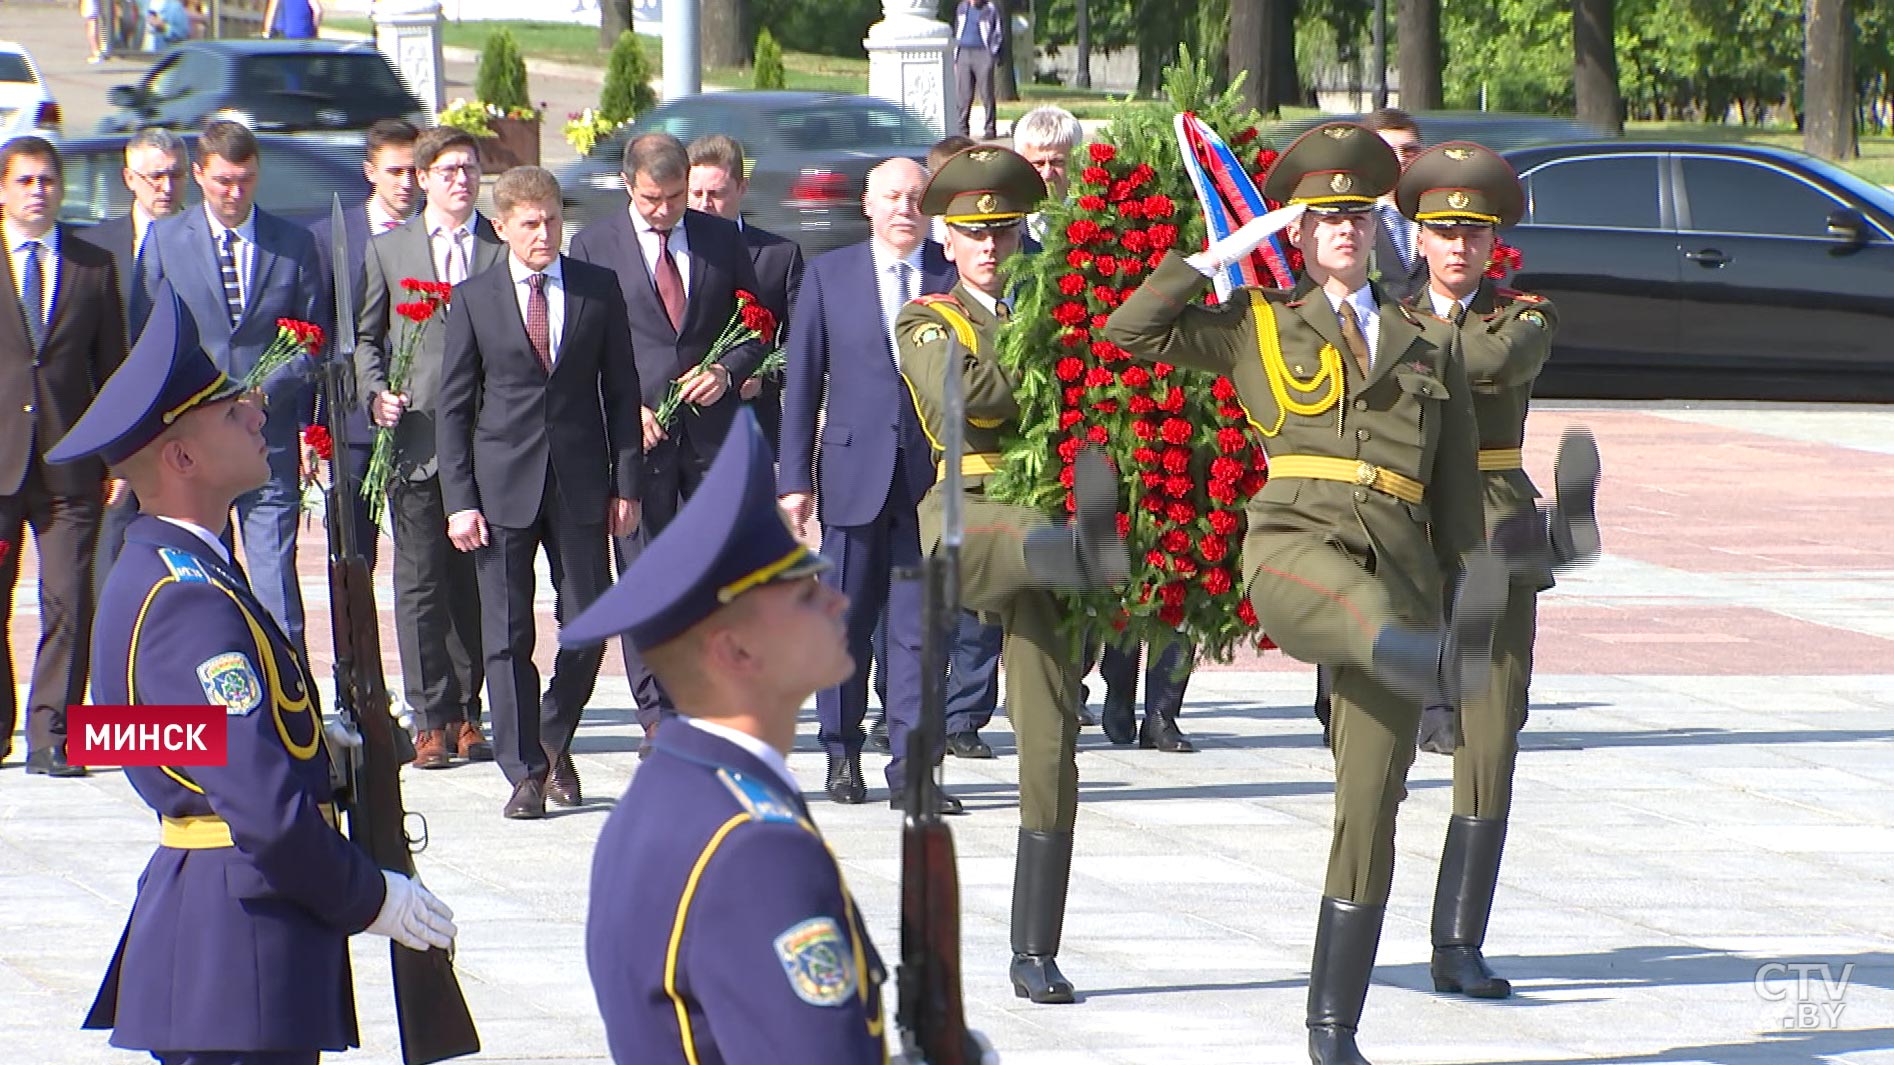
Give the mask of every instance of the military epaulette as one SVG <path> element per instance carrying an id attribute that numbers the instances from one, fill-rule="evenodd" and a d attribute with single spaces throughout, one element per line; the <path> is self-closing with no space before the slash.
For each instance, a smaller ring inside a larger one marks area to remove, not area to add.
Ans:
<path id="1" fill-rule="evenodd" d="M 733 769 L 719 767 L 717 776 L 755 821 L 798 824 L 801 819 L 794 806 L 779 796 L 763 783 Z"/>
<path id="2" fill-rule="evenodd" d="M 187 552 L 171 548 L 159 548 L 160 559 L 166 564 L 172 577 L 179 582 L 198 583 L 211 583 L 211 578 L 199 559 Z"/>
<path id="3" fill-rule="evenodd" d="M 964 312 L 965 308 L 951 293 L 930 293 L 918 296 L 910 302 L 924 304 L 946 303 Z"/>
<path id="4" fill-rule="evenodd" d="M 1536 304 L 1546 302 L 1545 298 L 1535 294 L 1503 287 L 1498 287 L 1495 292 L 1500 296 L 1515 301 Z"/>

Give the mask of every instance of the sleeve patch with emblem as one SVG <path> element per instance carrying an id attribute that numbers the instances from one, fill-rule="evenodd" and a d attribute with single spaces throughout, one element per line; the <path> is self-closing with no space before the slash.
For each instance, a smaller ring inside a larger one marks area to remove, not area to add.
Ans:
<path id="1" fill-rule="evenodd" d="M 911 341 L 918 345 L 922 345 L 934 342 L 945 337 L 946 333 L 944 327 L 931 323 L 925 323 L 915 328 L 911 334 Z"/>
<path id="2" fill-rule="evenodd" d="M 210 579 L 201 562 L 189 553 L 170 548 L 159 548 L 160 559 L 166 564 L 172 577 L 181 582 L 200 583 L 209 583 Z"/>
<path id="3" fill-rule="evenodd" d="M 824 916 L 808 919 L 793 926 L 774 939 L 774 947 L 791 986 L 798 998 L 813 1006 L 838 1006 L 848 1001 L 857 991 L 857 977 L 852 960 L 852 952 L 833 918 Z"/>
<path id="4" fill-rule="evenodd" d="M 247 656 L 236 652 L 227 652 L 212 657 L 196 666 L 197 676 L 210 704 L 224 706 L 230 715 L 241 716 L 254 712 L 262 703 L 263 687 Z"/>
<path id="5" fill-rule="evenodd" d="M 1541 329 L 1546 328 L 1547 323 L 1543 314 L 1537 310 L 1530 309 L 1522 312 L 1518 316 L 1520 320 Z"/>

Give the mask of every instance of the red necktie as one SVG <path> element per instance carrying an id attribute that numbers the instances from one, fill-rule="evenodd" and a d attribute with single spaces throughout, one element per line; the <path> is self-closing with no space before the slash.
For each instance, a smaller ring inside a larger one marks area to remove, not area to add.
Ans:
<path id="1" fill-rule="evenodd" d="M 530 275 L 528 279 L 530 290 L 527 309 L 526 325 L 528 336 L 543 369 L 549 376 L 552 371 L 549 314 L 549 305 L 545 290 L 548 278 L 544 272 Z"/>
<path id="2" fill-rule="evenodd" d="M 686 300 L 681 275 L 669 252 L 668 241 L 671 229 L 654 230 L 659 240 L 659 248 L 656 277 L 656 289 L 675 333 L 680 332 L 684 317 Z"/>

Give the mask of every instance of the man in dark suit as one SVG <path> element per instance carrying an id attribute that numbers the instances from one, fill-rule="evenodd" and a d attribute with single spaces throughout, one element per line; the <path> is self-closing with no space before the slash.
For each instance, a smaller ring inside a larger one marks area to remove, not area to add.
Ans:
<path id="1" fill-rule="evenodd" d="M 158 222 L 148 235 L 144 251 L 145 284 L 130 313 L 134 333 L 142 328 L 151 293 L 167 280 L 194 320 L 203 345 L 221 370 L 241 382 L 276 338 L 281 317 L 329 326 L 332 314 L 321 305 L 328 288 L 309 230 L 254 207 L 261 171 L 256 137 L 239 122 L 220 120 L 209 123 L 198 138 L 192 173 L 204 196 L 204 206 Z M 315 359 L 300 355 L 260 385 L 268 408 L 265 435 L 273 475 L 265 485 L 239 496 L 236 502 L 245 566 L 256 594 L 298 649 L 305 649 L 303 605 L 295 565 L 297 534 L 301 524 L 299 431 L 310 410 Z"/>
<path id="2" fill-rule="evenodd" d="M 893 759 L 887 768 L 887 782 L 898 791 L 905 770 L 906 732 L 917 725 L 921 684 L 921 608 L 916 581 L 890 582 L 893 569 L 918 565 L 921 558 L 916 506 L 935 480 L 931 449 L 894 360 L 893 319 L 912 297 L 951 290 L 957 276 L 939 246 L 928 240 L 918 203 L 928 175 L 914 161 L 896 157 L 880 164 L 869 173 L 863 204 L 873 233 L 869 241 L 825 253 L 811 261 L 798 296 L 798 313 L 790 334 L 778 487 L 782 506 L 806 538 L 818 495 L 824 551 L 837 563 L 823 578 L 846 594 L 849 649 L 857 666 L 847 681 L 817 693 L 821 741 L 828 756 L 827 793 L 837 803 L 863 803 L 867 797 L 859 763 L 867 695 L 870 639 L 885 606 L 887 613 L 887 704 Z M 826 420 L 817 439 L 817 415 L 826 398 Z M 869 312 L 866 303 L 875 298 L 880 313 Z"/>
<path id="3" fill-rule="evenodd" d="M 173 215 L 182 205 L 182 184 L 186 174 L 186 150 L 181 140 L 170 130 L 152 127 L 139 130 L 125 144 L 122 180 L 133 197 L 133 207 L 127 214 L 110 219 L 74 235 L 112 254 L 117 269 L 122 312 L 130 306 L 141 280 L 143 244 L 153 222 Z M 122 548 L 126 528 L 138 514 L 138 500 L 123 481 L 115 478 L 108 484 L 94 557 L 93 583 L 95 603 L 111 566 Z"/>
<path id="4" fill-rule="evenodd" d="M 1372 268 L 1382 287 L 1398 300 L 1409 300 L 1417 297 L 1426 290 L 1428 278 L 1427 261 L 1417 248 L 1417 224 L 1401 214 L 1391 193 L 1379 200 L 1375 207 L 1377 222 Z M 1395 153 L 1403 169 L 1425 150 L 1418 123 L 1402 109 L 1388 107 L 1372 112 L 1363 118 L 1362 125 L 1375 132 Z"/>
<path id="5" fill-rule="evenodd" d="M 13 138 L 0 153 L 0 232 L 4 237 L 7 303 L 0 322 L 0 454 L 0 602 L 10 603 L 19 568 L 24 527 L 31 525 L 38 555 L 40 636 L 28 699 L 27 772 L 57 776 L 84 776 L 84 768 L 67 763 L 65 710 L 85 697 L 94 604 L 90 566 L 95 543 L 105 469 L 97 460 L 66 466 L 49 465 L 43 456 L 83 414 L 105 379 L 125 358 L 126 338 L 114 264 L 110 254 L 75 238 L 55 221 L 63 195 L 61 163 L 54 147 L 42 138 Z M 9 751 L 18 714 L 8 626 L 0 625 L 0 761 Z"/>
<path id="6" fill-rule="evenodd" d="M 416 717 L 416 768 L 445 768 L 456 754 L 470 761 L 492 761 L 494 751 L 480 729 L 484 669 L 477 570 L 472 555 L 454 549 L 447 536 L 436 450 L 436 417 L 446 324 L 439 313 L 423 325 L 398 321 L 393 308 L 417 298 L 402 282 L 410 279 L 458 284 L 503 262 L 508 249 L 473 205 L 481 183 L 477 146 L 471 135 L 452 127 L 438 127 L 421 134 L 407 156 L 427 199 L 422 213 L 368 242 L 356 359 L 360 395 L 376 425 L 394 428 L 395 467 L 386 495 L 394 541 L 394 580 L 397 638 L 407 699 Z M 391 380 L 395 353 L 409 329 L 420 329 L 406 379 L 396 391 Z"/>
<path id="7" fill-rule="evenodd" d="M 610 271 L 560 255 L 562 195 L 552 174 L 538 167 L 516 167 L 493 186 L 496 230 L 510 249 L 504 261 L 458 286 L 448 312 L 437 416 L 438 471 L 449 538 L 461 551 L 475 552 L 497 759 L 514 789 L 502 813 L 511 820 L 543 817 L 546 800 L 573 807 L 583 801 L 569 748 L 602 659 L 600 648 L 560 649 L 543 698 L 535 665 L 534 556 L 543 545 L 552 569 L 561 624 L 589 606 L 609 585 L 605 536 L 628 536 L 638 526 L 642 477 L 639 372 L 633 359 L 623 295 Z"/>
<path id="8" fill-rule="evenodd" d="M 645 539 L 660 532 L 702 479 L 741 404 L 736 392 L 765 356 L 760 342 L 743 343 L 703 371 L 698 368 L 734 313 L 738 289 L 755 293 L 759 285 L 746 243 L 732 221 L 687 208 L 690 164 L 683 144 L 669 134 L 651 133 L 630 140 L 625 147 L 620 174 L 630 195 L 629 208 L 592 222 L 571 239 L 570 257 L 612 269 L 622 289 L 643 398 L 644 502 L 640 537 L 624 537 L 614 544 L 619 573 L 631 563 Z M 628 673 L 647 740 L 672 704 L 628 640 L 622 643 Z M 675 381 L 684 402 L 694 407 L 665 428 L 655 416 Z"/>
<path id="9" fill-rule="evenodd" d="M 367 132 L 363 171 L 372 188 L 369 199 L 343 213 L 349 269 L 356 294 L 364 293 L 364 255 L 369 239 L 407 222 L 418 197 L 413 158 L 418 129 L 403 119 L 385 119 L 375 122 Z M 349 413 L 346 435 L 348 446 L 334 458 L 344 464 L 350 484 L 360 485 L 369 463 L 373 440 L 364 410 Z M 359 491 L 348 494 L 357 545 L 372 572 L 378 557 L 379 525 L 371 518 L 366 501 Z M 331 217 L 326 214 L 310 228 L 320 264 L 320 277 L 333 280 L 332 251 L 334 242 Z M 333 292 L 324 300 L 324 306 L 333 306 Z M 338 328 L 349 328 L 348 323 L 338 323 Z"/>
<path id="10" fill-rule="evenodd" d="M 689 205 L 692 209 L 727 219 L 739 226 L 750 254 L 759 287 L 755 293 L 762 305 L 775 314 L 779 328 L 768 348 L 784 342 L 792 305 L 804 272 L 804 257 L 798 243 L 746 222 L 740 213 L 747 188 L 747 166 L 742 145 L 724 134 L 710 134 L 692 141 L 687 150 L 690 162 Z M 782 377 L 757 375 L 742 383 L 738 395 L 755 415 L 773 454 L 778 450 L 781 420 Z"/>

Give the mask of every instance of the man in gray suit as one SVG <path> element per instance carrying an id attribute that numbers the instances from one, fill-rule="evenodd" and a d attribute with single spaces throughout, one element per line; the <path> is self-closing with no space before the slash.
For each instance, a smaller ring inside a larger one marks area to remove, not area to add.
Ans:
<path id="1" fill-rule="evenodd" d="M 1390 192 L 1374 205 L 1378 223 L 1371 269 L 1382 287 L 1396 300 L 1405 302 L 1425 291 L 1428 278 L 1426 260 L 1417 250 L 1416 224 L 1401 214 Z M 1362 125 L 1374 131 L 1395 153 L 1403 168 L 1422 153 L 1424 147 L 1418 124 L 1407 112 L 1390 107 L 1377 110 L 1362 118 Z"/>
<path id="2" fill-rule="evenodd" d="M 474 554 L 456 550 L 448 539 L 436 458 L 435 415 L 445 336 L 444 312 L 425 323 L 406 380 L 397 391 L 390 380 L 395 350 L 412 322 L 397 321 L 392 308 L 417 298 L 401 284 L 406 279 L 458 283 L 501 262 L 507 251 L 488 221 L 474 210 L 481 177 L 474 138 L 450 126 L 426 130 L 414 144 L 413 166 L 427 204 L 422 212 L 368 242 L 364 258 L 364 302 L 358 320 L 357 368 L 359 389 L 374 424 L 395 429 L 395 471 L 387 496 L 395 549 L 394 578 L 398 646 L 408 698 L 417 715 L 416 768 L 445 768 L 456 755 L 471 761 L 492 761 L 494 752 L 479 728 L 479 698 L 484 679 L 480 605 Z"/>
<path id="3" fill-rule="evenodd" d="M 153 296 L 167 280 L 193 318 L 203 346 L 219 369 L 240 381 L 248 375 L 277 336 L 279 319 L 290 318 L 330 327 L 332 315 L 320 306 L 327 289 L 312 236 L 305 228 L 254 207 L 261 174 L 259 148 L 254 134 L 239 122 L 220 120 L 209 123 L 197 140 L 192 173 L 204 196 L 204 205 L 153 224 L 142 251 L 146 286 L 134 296 L 131 336 L 141 331 Z M 297 532 L 301 523 L 299 433 L 312 408 L 316 359 L 301 354 L 260 385 L 268 412 L 264 432 L 271 471 L 270 481 L 236 499 L 245 565 L 253 591 L 295 648 L 306 654 L 303 605 L 295 565 Z"/>

